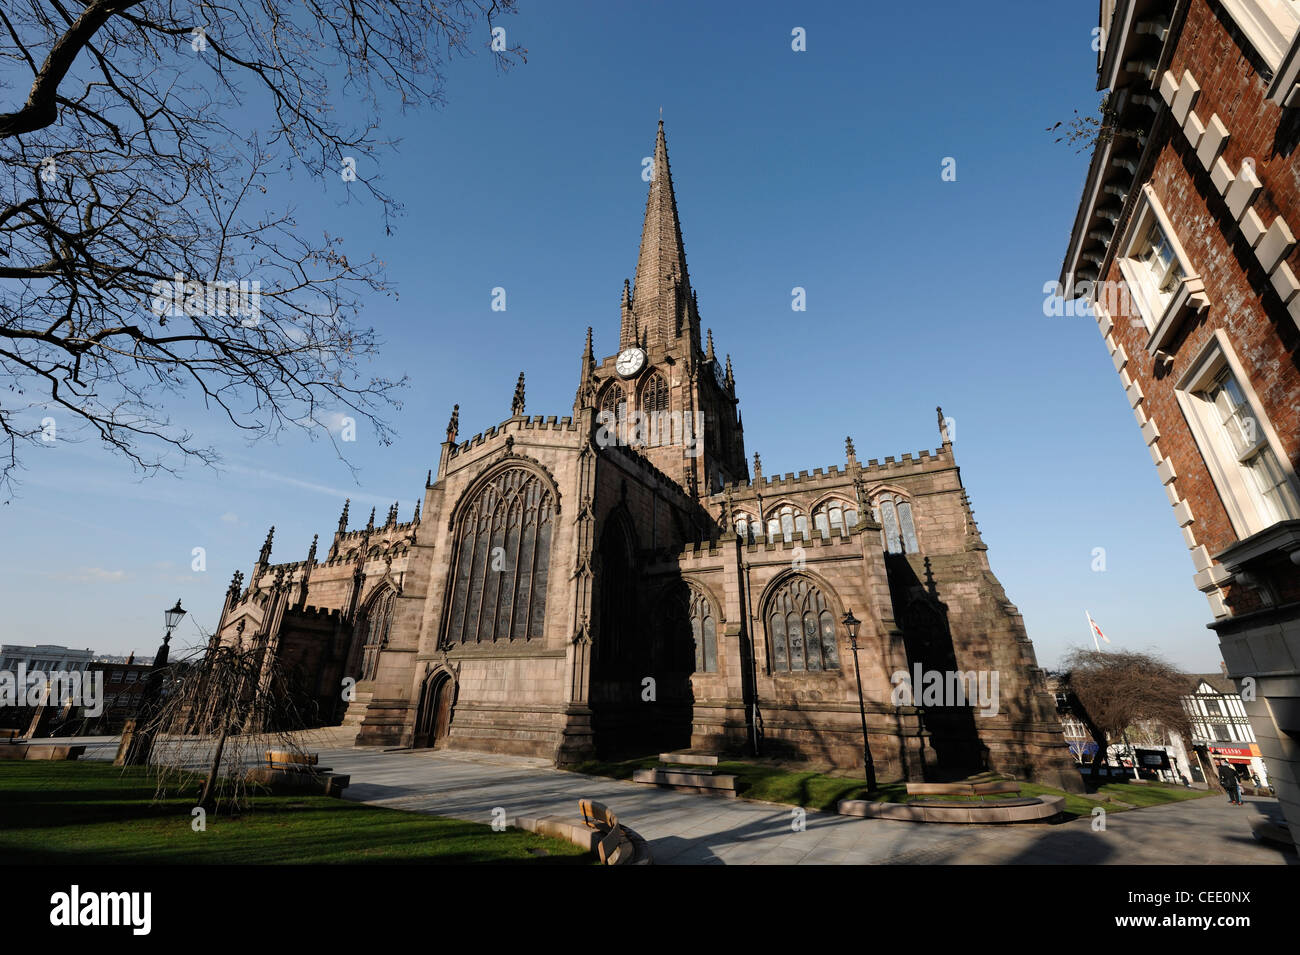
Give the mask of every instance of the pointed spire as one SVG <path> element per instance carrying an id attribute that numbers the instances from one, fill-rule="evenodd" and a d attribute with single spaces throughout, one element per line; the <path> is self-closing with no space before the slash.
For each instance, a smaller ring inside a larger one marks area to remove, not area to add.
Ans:
<path id="1" fill-rule="evenodd" d="M 630 310 L 632 303 L 630 284 L 629 279 L 625 278 L 621 301 L 621 306 L 624 312 Z"/>
<path id="2" fill-rule="evenodd" d="M 709 360 L 714 360 L 715 356 L 713 338 L 711 328 L 707 330 L 707 343 L 706 358 Z"/>
<path id="3" fill-rule="evenodd" d="M 421 502 L 417 500 L 414 513 L 413 523 L 418 524 L 420 523 L 421 513 Z"/>
<path id="4" fill-rule="evenodd" d="M 582 408 L 593 406 L 595 401 L 596 387 L 594 379 L 595 363 L 593 348 L 592 329 L 589 325 L 587 330 L 584 350 L 581 361 L 579 386 L 575 395 L 574 408 L 575 417 Z"/>
<path id="5" fill-rule="evenodd" d="M 350 499 L 345 499 L 345 503 L 338 524 L 338 532 L 341 534 L 347 532 L 348 521 L 349 513 Z"/>
<path id="6" fill-rule="evenodd" d="M 633 290 L 632 310 L 643 335 L 642 345 L 658 344 L 672 339 L 678 333 L 673 315 L 680 313 L 679 306 L 690 298 L 678 302 L 678 296 L 689 292 L 690 285 L 662 120 L 657 131 L 652 170 Z M 625 321 L 621 335 L 621 345 L 628 342 L 632 326 Z"/>
<path id="7" fill-rule="evenodd" d="M 761 460 L 759 453 L 755 452 L 753 457 L 754 459 L 754 481 L 759 482 L 762 480 L 763 476 Z"/>
<path id="8" fill-rule="evenodd" d="M 233 575 L 227 593 L 229 598 L 237 600 L 242 590 L 242 584 L 244 576 L 242 571 L 236 570 Z"/>
<path id="9" fill-rule="evenodd" d="M 269 530 L 261 549 L 258 560 L 258 564 L 268 564 L 272 548 L 272 544 L 275 528 L 273 524 Z"/>
<path id="10" fill-rule="evenodd" d="M 431 487 L 432 485 L 432 472 L 430 468 L 427 472 L 426 481 L 426 488 Z"/>
<path id="11" fill-rule="evenodd" d="M 520 417 L 524 415 L 525 407 L 525 373 L 521 371 L 518 378 L 512 402 L 511 411 L 511 417 Z"/>
<path id="12" fill-rule="evenodd" d="M 318 546 L 318 535 L 314 535 L 313 540 L 310 546 L 307 559 L 308 566 L 314 564 L 316 558 Z"/>
<path id="13" fill-rule="evenodd" d="M 455 443 L 457 439 L 459 422 L 459 404 L 454 404 L 452 413 L 449 419 L 446 432 L 446 443 Z"/>
<path id="14" fill-rule="evenodd" d="M 373 533 L 374 528 L 374 523 L 376 508 L 372 507 L 366 529 L 367 534 Z"/>
<path id="15" fill-rule="evenodd" d="M 388 511 L 386 519 L 385 528 L 396 524 L 399 507 L 399 502 L 395 501 Z"/>
<path id="16" fill-rule="evenodd" d="M 734 375 L 732 367 L 731 358 L 727 353 L 725 367 L 725 376 L 729 386 L 734 389 Z"/>

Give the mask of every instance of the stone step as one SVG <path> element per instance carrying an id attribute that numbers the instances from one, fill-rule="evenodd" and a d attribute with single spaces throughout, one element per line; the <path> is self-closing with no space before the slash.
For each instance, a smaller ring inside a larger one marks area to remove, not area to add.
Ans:
<path id="1" fill-rule="evenodd" d="M 736 775 L 711 772 L 700 772 L 684 769 L 673 769 L 658 768 L 635 770 L 633 776 L 635 782 L 703 792 L 715 792 L 735 796 Z"/>

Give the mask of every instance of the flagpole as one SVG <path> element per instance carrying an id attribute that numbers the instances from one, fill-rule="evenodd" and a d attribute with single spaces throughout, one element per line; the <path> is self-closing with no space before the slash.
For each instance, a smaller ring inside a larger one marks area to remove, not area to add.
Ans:
<path id="1" fill-rule="evenodd" d="M 1100 647 L 1097 638 L 1096 629 L 1091 618 L 1089 613 L 1085 609 L 1085 617 L 1088 623 L 1090 632 L 1097 652 L 1100 653 Z"/>

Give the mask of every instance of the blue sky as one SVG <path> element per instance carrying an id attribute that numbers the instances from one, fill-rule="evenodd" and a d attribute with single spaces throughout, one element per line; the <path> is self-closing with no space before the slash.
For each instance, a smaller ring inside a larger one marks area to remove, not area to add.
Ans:
<path id="1" fill-rule="evenodd" d="M 585 328 L 593 325 L 598 356 L 615 351 L 621 283 L 634 272 L 646 187 L 640 176 L 662 106 L 691 276 L 705 322 L 734 363 L 749 452 L 761 451 L 766 474 L 841 464 L 847 434 L 864 460 L 937 446 L 936 404 L 956 421 L 956 455 L 996 572 L 1020 610 L 1045 666 L 1087 639 L 1085 607 L 1121 648 L 1155 648 L 1189 670 L 1217 670 L 1219 655 L 1204 599 L 1192 586 L 1193 567 L 1093 321 L 1044 316 L 1044 283 L 1056 280 L 1088 160 L 1046 134 L 1045 127 L 1095 105 L 1094 4 L 1003 3 L 997 20 L 986 6 L 951 2 L 923 10 L 910 5 L 521 2 L 522 14 L 504 21 L 510 41 L 528 48 L 528 63 L 501 75 L 484 56 L 451 63 L 444 110 L 384 114 L 384 131 L 403 140 L 382 162 L 383 183 L 407 208 L 388 237 L 375 207 L 348 195 L 339 177 L 279 179 L 275 189 L 298 206 L 301 228 L 342 234 L 350 256 L 373 252 L 385 261 L 399 298 L 376 298 L 362 316 L 387 343 L 375 373 L 410 374 L 393 446 L 379 447 L 363 430 L 349 454 L 362 470 L 356 483 L 326 442 L 295 437 L 249 446 L 210 417 L 179 407 L 176 416 L 225 453 L 220 474 L 198 467 L 143 481 L 93 443 L 58 442 L 29 455 L 18 496 L 0 511 L 1 641 L 154 652 L 164 609 L 179 595 L 192 613 L 178 633 L 186 645 L 214 626 L 232 571 L 249 569 L 270 523 L 277 525 L 274 560 L 303 559 L 314 532 L 328 539 L 347 495 L 355 526 L 396 499 L 409 520 L 453 403 L 460 403 L 463 437 L 507 418 L 517 372 L 525 370 L 530 414 L 570 414 Z M 790 312 L 792 287 L 807 289 L 807 312 Z M 506 288 L 507 311 L 491 312 L 491 290 Z M 793 28 L 806 29 L 807 52 L 791 51 Z M 206 572 L 191 571 L 193 547 L 206 549 Z M 940 178 L 944 158 L 956 159 L 956 182 Z M 1092 570 L 1097 547 L 1105 549 L 1106 571 Z"/>

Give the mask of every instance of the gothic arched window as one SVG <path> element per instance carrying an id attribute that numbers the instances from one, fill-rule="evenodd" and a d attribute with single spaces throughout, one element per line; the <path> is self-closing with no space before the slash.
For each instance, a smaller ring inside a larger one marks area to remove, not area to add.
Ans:
<path id="1" fill-rule="evenodd" d="M 696 672 L 717 672 L 717 620 L 711 601 L 703 592 L 690 586 L 687 591 L 688 611 L 694 643 Z"/>
<path id="2" fill-rule="evenodd" d="M 824 539 L 833 534 L 837 536 L 852 529 L 858 523 L 858 513 L 856 507 L 843 501 L 832 499 L 821 504 L 814 513 L 814 527 Z"/>
<path id="3" fill-rule="evenodd" d="M 462 643 L 540 638 L 543 634 L 551 537 L 554 523 L 554 500 L 549 488 L 537 474 L 523 467 L 502 471 L 480 489 L 460 517 L 446 641 Z"/>
<path id="4" fill-rule="evenodd" d="M 893 495 L 888 495 L 878 499 L 873 508 L 875 518 L 882 526 L 882 535 L 886 552 L 891 553 L 915 553 L 919 551 L 919 544 L 916 535 L 911 503 L 904 497 Z"/>
<path id="5" fill-rule="evenodd" d="M 767 533 L 770 540 L 781 538 L 786 542 L 792 542 L 796 533 L 807 537 L 808 529 L 807 517 L 802 511 L 790 505 L 783 505 L 767 520 Z"/>
<path id="6" fill-rule="evenodd" d="M 642 410 L 646 413 L 660 413 L 669 411 L 669 392 L 667 383 L 663 376 L 656 372 L 649 376 L 642 390 Z"/>
<path id="7" fill-rule="evenodd" d="M 736 512 L 734 519 L 736 534 L 746 543 L 754 543 L 763 537 L 762 523 L 752 516 L 744 512 Z"/>
<path id="8" fill-rule="evenodd" d="M 396 593 L 391 587 L 386 587 L 383 591 L 371 599 L 363 617 L 362 632 L 364 637 L 363 644 L 363 655 L 360 682 L 373 680 L 376 675 L 380 652 L 387 645 L 389 634 L 391 630 Z"/>
<path id="9" fill-rule="evenodd" d="M 605 420 L 610 423 L 627 419 L 627 400 L 626 395 L 621 386 L 611 383 L 601 395 L 598 410 L 602 415 L 609 415 Z"/>
<path id="10" fill-rule="evenodd" d="M 795 575 L 787 579 L 769 599 L 766 615 L 770 649 L 770 668 L 776 672 L 822 671 L 839 669 L 835 618 L 827 598 L 810 577 Z"/>

